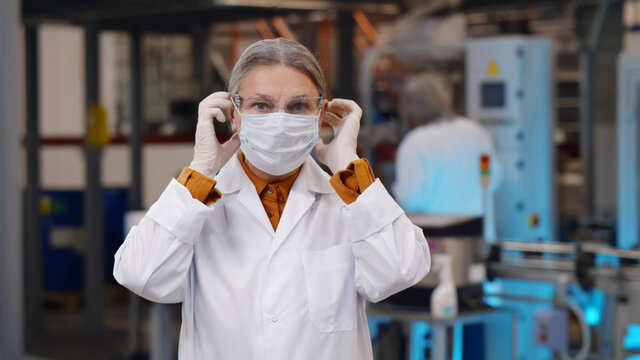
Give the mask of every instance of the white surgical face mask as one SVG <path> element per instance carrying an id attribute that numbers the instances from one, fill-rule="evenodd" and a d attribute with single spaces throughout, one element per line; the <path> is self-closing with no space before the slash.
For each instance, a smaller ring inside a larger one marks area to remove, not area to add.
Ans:
<path id="1" fill-rule="evenodd" d="M 240 114 L 241 120 L 240 139 L 241 143 L 240 148 L 249 162 L 261 170 L 271 175 L 282 175 L 292 171 L 302 164 L 318 142 L 318 115 L 295 115 L 282 112 L 276 112 L 265 114 Z"/>

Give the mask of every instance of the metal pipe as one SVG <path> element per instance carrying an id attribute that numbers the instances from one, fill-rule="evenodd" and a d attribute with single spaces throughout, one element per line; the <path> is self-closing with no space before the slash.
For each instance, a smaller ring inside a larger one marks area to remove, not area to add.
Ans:
<path id="1" fill-rule="evenodd" d="M 586 252 L 593 253 L 600 255 L 607 255 L 614 256 L 627 259 L 640 260 L 640 251 L 636 250 L 629 250 L 619 249 L 607 246 L 600 245 L 594 244 L 583 244 L 580 248 Z"/>
<path id="2" fill-rule="evenodd" d="M 537 252 L 563 254 L 574 254 L 576 250 L 576 246 L 574 244 L 564 243 L 537 243 L 515 242 L 501 242 L 500 246 L 502 250 L 529 252 Z M 640 250 L 630 250 L 620 249 L 598 244 L 592 244 L 586 243 L 580 245 L 580 249 L 586 252 L 602 255 L 616 256 L 616 257 L 636 260 L 640 260 Z"/>
<path id="3" fill-rule="evenodd" d="M 140 50 L 141 34 L 133 31 L 130 35 L 130 81 L 131 115 L 130 152 L 131 160 L 130 167 L 131 175 L 131 184 L 129 190 L 129 204 L 130 210 L 142 210 L 142 183 L 143 179 L 142 166 L 142 96 L 141 77 Z M 129 297 L 129 309 L 130 313 L 129 322 L 129 349 L 131 353 L 135 353 L 141 350 L 142 343 L 141 326 L 141 299 L 131 291 Z"/>
<path id="4" fill-rule="evenodd" d="M 101 147 L 87 143 L 85 145 L 86 174 L 85 211 L 85 283 L 86 333 L 90 340 L 97 342 L 101 340 L 104 330 L 103 307 L 104 278 L 103 259 L 103 235 L 101 169 Z M 99 30 L 96 23 L 87 23 L 85 27 L 85 83 L 87 114 L 89 107 L 99 103 Z M 90 128 L 91 117 L 89 116 L 87 122 L 87 129 Z"/>
<path id="5" fill-rule="evenodd" d="M 443 360 L 447 359 L 448 346 L 447 337 L 447 328 L 442 324 L 438 323 L 434 323 L 432 326 L 432 335 L 431 359 L 438 360 Z"/>
<path id="6" fill-rule="evenodd" d="M 555 282 L 559 275 L 573 276 L 573 268 L 559 269 L 552 269 L 537 267 L 527 267 L 519 265 L 511 265 L 500 263 L 487 263 L 487 273 L 496 278 L 508 278 L 533 281 L 546 282 L 552 283 Z"/>
<path id="7" fill-rule="evenodd" d="M 592 49 L 584 48 L 580 56 L 580 64 L 582 75 L 582 80 L 580 85 L 581 99 L 580 145 L 580 155 L 582 159 L 583 187 L 582 186 L 583 208 L 583 212 L 585 216 L 589 216 L 593 214 L 594 209 L 593 190 L 594 192 L 593 179 L 594 175 L 593 168 L 593 121 L 592 116 L 593 110 L 592 99 L 592 85 L 594 81 L 595 57 Z"/>
<path id="8" fill-rule="evenodd" d="M 505 294 L 487 294 L 484 298 L 496 298 L 504 300 L 521 302 L 536 303 L 549 304 L 553 303 L 553 299 L 548 299 L 529 296 L 525 296 Z"/>
<path id="9" fill-rule="evenodd" d="M 541 270 L 549 270 L 567 272 L 571 272 L 575 269 L 575 264 L 573 260 L 562 260 L 540 259 L 505 259 L 502 261 L 502 265 L 520 267 L 524 269 L 522 270 L 529 271 L 538 269 Z"/>
<path id="10" fill-rule="evenodd" d="M 0 59 L 0 77 L 2 85 L 0 89 L 0 118 L 5 121 L 0 121 L 0 230 L 0 289 L 1 298 L 0 303 L 0 359 L 22 359 L 24 339 L 23 332 L 23 283 L 22 224 L 21 171 L 21 149 L 19 141 L 20 126 L 22 111 L 16 104 L 21 104 L 22 96 L 20 89 L 19 75 L 21 70 L 19 53 L 20 47 L 19 0 L 9 0 L 0 3 L 0 48 L 4 52 Z"/>
<path id="11" fill-rule="evenodd" d="M 602 286 L 599 287 L 605 292 L 609 288 L 618 288 L 622 287 L 629 291 L 634 290 L 640 290 L 640 267 L 615 267 L 599 266 L 590 270 L 589 274 L 598 280 L 602 280 Z"/>
<path id="12" fill-rule="evenodd" d="M 41 236 L 41 222 L 39 210 L 40 186 L 39 128 L 39 98 L 38 81 L 39 77 L 38 66 L 38 25 L 27 25 L 25 38 L 26 82 L 26 145 L 27 175 L 26 208 L 26 327 L 30 333 L 41 331 L 43 314 L 42 304 L 44 287 L 42 266 L 43 262 Z"/>
<path id="13" fill-rule="evenodd" d="M 353 40 L 354 24 L 355 23 L 351 12 L 339 12 L 337 20 L 338 32 L 339 36 L 338 41 L 338 53 L 340 59 L 337 70 L 337 76 L 341 85 L 339 89 L 336 89 L 336 96 L 350 99 L 354 99 L 356 95 L 356 90 L 354 84 L 354 73 L 355 73 Z"/>
<path id="14" fill-rule="evenodd" d="M 583 47 L 580 58 L 580 63 L 582 75 L 581 84 L 581 115 L 580 138 L 580 152 L 583 164 L 583 207 L 584 215 L 589 216 L 593 215 L 594 211 L 594 174 L 593 159 L 594 155 L 593 144 L 593 106 L 594 102 L 593 85 L 595 80 L 596 62 L 596 54 L 601 34 L 604 21 L 610 4 L 610 0 L 604 0 L 600 4 L 595 15 L 591 27 L 586 46 Z"/>
<path id="15" fill-rule="evenodd" d="M 173 358 L 174 354 L 173 343 L 171 337 L 171 310 L 168 304 L 152 303 L 149 313 L 149 334 L 150 360 L 169 360 Z"/>
<path id="16" fill-rule="evenodd" d="M 575 253 L 575 245 L 571 244 L 563 243 L 542 243 L 520 242 L 503 242 L 499 244 L 503 250 L 510 250 L 528 252 L 539 252 L 552 253 L 571 254 Z"/>
<path id="17" fill-rule="evenodd" d="M 130 210 L 142 210 L 142 184 L 143 180 L 142 165 L 142 140 L 143 136 L 142 115 L 142 78 L 141 74 L 140 49 L 141 35 L 137 31 L 130 34 L 130 88 L 131 110 L 131 132 L 130 136 L 131 156 L 131 185 L 129 191 L 129 202 Z"/>
<path id="18" fill-rule="evenodd" d="M 199 86 L 199 98 L 202 99 L 209 95 L 208 90 L 208 84 L 205 77 L 211 75 L 205 71 L 205 66 L 209 66 L 209 65 L 206 59 L 206 46 L 207 40 L 206 27 L 201 24 L 195 24 L 191 30 L 192 41 L 193 45 L 192 52 L 194 67 L 193 79 Z M 142 83 L 141 78 L 140 81 Z"/>

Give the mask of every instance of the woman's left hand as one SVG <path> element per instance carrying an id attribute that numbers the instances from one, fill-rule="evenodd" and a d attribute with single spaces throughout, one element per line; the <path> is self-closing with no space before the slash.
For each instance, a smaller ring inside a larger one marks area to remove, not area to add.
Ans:
<path id="1" fill-rule="evenodd" d="M 358 135 L 362 113 L 361 109 L 354 101 L 345 99 L 333 99 L 329 103 L 323 120 L 333 128 L 334 134 L 333 140 L 326 144 L 320 139 L 314 150 L 318 160 L 327 165 L 334 174 L 342 170 L 346 169 L 350 162 L 358 159 L 356 151 Z"/>

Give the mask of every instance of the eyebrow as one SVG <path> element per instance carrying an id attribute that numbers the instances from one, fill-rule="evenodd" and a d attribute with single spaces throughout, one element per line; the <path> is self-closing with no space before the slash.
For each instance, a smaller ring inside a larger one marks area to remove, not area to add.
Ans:
<path id="1" fill-rule="evenodd" d="M 258 93 L 259 94 L 256 94 L 249 96 L 249 98 L 254 97 L 265 100 L 273 101 L 274 99 L 272 96 Z M 308 98 L 318 98 L 322 96 L 313 97 L 312 95 L 311 97 L 306 95 L 298 95 L 290 98 L 289 100 L 296 100 Z"/>
<path id="2" fill-rule="evenodd" d="M 255 94 L 249 97 L 256 97 L 265 100 L 270 100 L 270 101 L 274 100 L 272 96 L 261 94 Z"/>

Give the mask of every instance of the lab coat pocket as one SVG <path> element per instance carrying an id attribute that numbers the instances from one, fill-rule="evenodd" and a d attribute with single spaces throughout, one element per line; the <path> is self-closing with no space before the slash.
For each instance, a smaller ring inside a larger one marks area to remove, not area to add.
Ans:
<path id="1" fill-rule="evenodd" d="M 303 254 L 303 259 L 310 320 L 320 332 L 349 331 L 354 329 L 356 321 L 356 313 L 357 297 L 354 283 L 355 271 L 354 259 L 350 244 L 341 244 L 325 250 L 307 252 Z"/>

